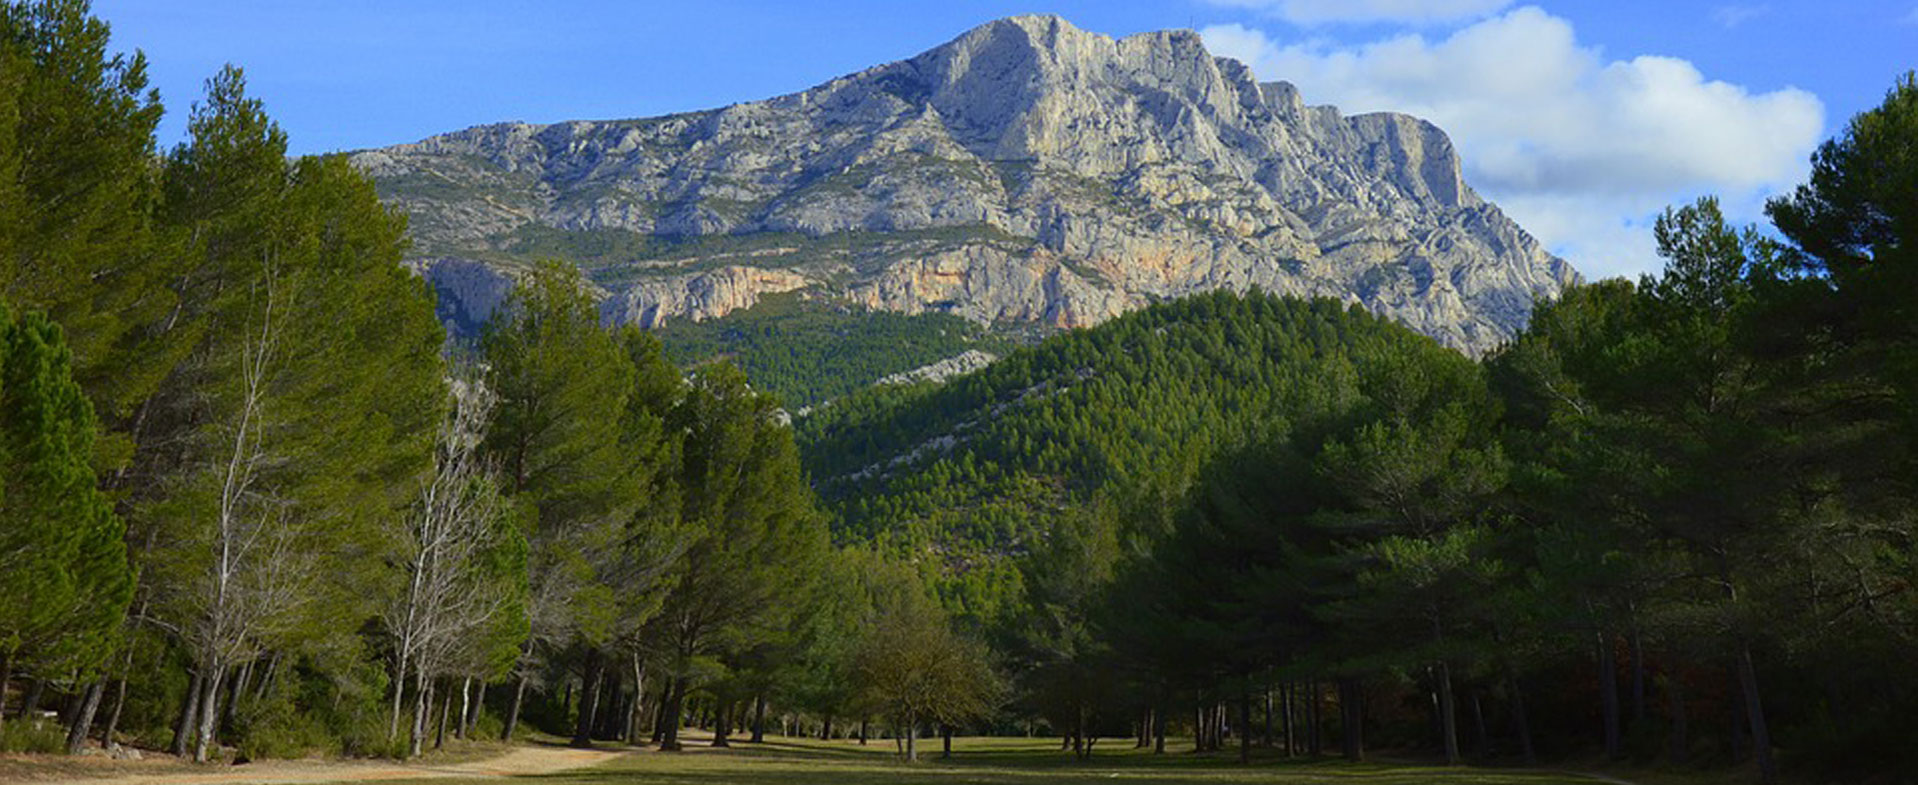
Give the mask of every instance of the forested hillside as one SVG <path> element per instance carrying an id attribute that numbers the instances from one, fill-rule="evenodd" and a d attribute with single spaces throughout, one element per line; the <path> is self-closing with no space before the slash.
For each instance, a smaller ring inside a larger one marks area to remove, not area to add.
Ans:
<path id="1" fill-rule="evenodd" d="M 790 408 L 812 407 L 842 397 L 887 376 L 920 368 L 974 349 L 999 354 L 1011 345 L 1006 338 L 993 336 L 974 322 L 938 313 L 912 315 L 879 312 L 786 294 L 765 297 L 753 307 L 701 322 L 673 321 L 655 331 L 676 363 L 689 367 L 716 360 L 726 360 L 743 370 L 756 385 L 773 394 Z"/>
<path id="2" fill-rule="evenodd" d="M 1063 334 L 948 384 L 871 388 L 797 421 L 807 468 L 842 540 L 878 539 L 938 551 L 956 585 L 947 587 L 958 606 L 989 616 L 1012 600 L 1008 557 L 1029 551 L 1062 514 L 1092 504 L 1098 495 L 1175 497 L 1210 455 L 1265 433 L 1342 417 L 1388 374 L 1416 358 L 1470 368 L 1465 357 L 1377 316 L 1338 302 L 1222 293 L 1200 295 L 1120 317 L 1099 327 Z"/>

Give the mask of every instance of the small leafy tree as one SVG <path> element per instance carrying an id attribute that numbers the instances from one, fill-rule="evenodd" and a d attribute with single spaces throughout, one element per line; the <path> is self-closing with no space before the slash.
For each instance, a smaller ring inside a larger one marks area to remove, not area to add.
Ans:
<path id="1" fill-rule="evenodd" d="M 904 740 L 904 755 L 908 761 L 917 761 L 916 740 L 920 724 L 930 722 L 952 724 L 985 716 L 995 703 L 999 685 L 981 645 L 955 634 L 944 613 L 909 579 L 892 583 L 890 597 L 882 597 L 866 632 L 854 650 L 852 671 L 865 703 L 889 717 Z"/>

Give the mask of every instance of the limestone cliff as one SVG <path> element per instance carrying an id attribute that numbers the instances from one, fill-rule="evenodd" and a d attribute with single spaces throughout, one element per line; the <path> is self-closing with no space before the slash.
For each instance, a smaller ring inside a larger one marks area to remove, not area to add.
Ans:
<path id="1" fill-rule="evenodd" d="M 704 319 L 752 305 L 762 293 L 791 291 L 898 312 L 944 311 L 999 325 L 1085 326 L 1157 300 L 1218 288 L 1326 295 L 1357 302 L 1468 352 L 1486 351 L 1522 326 L 1534 299 L 1555 296 L 1576 274 L 1466 184 L 1447 135 L 1426 121 L 1398 114 L 1342 115 L 1333 107 L 1311 106 L 1286 82 L 1260 83 L 1237 61 L 1212 57 L 1192 31 L 1149 33 L 1113 40 L 1047 15 L 990 22 L 918 57 L 865 70 L 796 94 L 706 111 L 635 120 L 490 125 L 354 155 L 389 200 L 410 214 L 418 256 L 462 325 L 489 313 L 518 264 L 543 255 L 573 259 L 603 288 L 607 317 L 650 325 L 677 318 Z"/>

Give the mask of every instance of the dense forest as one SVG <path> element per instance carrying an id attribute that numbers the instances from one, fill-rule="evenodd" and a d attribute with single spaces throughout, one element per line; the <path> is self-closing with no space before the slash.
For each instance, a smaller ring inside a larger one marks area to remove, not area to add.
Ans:
<path id="1" fill-rule="evenodd" d="M 775 302 L 749 320 L 656 332 L 603 325 L 577 266 L 540 262 L 473 344 L 448 342 L 427 284 L 400 266 L 406 224 L 340 156 L 288 157 L 286 139 L 231 66 L 209 80 L 181 145 L 161 151 L 142 56 L 117 54 L 84 0 L 0 5 L 0 749 L 51 753 L 115 743 L 207 759 L 311 754 L 413 757 L 453 739 L 543 733 L 680 748 L 683 727 L 706 727 L 719 747 L 780 733 L 897 740 L 910 757 L 921 733 L 1045 733 L 1078 758 L 1115 736 L 1141 748 L 1365 757 L 1372 749 L 1454 763 L 1615 762 L 1792 778 L 1910 782 L 1918 768 L 1917 598 L 1918 320 L 1918 84 L 1910 75 L 1815 154 L 1808 183 L 1768 205 L 1769 230 L 1729 225 L 1711 198 L 1666 211 L 1656 224 L 1661 274 L 1574 286 L 1502 349 L 1475 359 L 1337 301 L 1216 293 L 1163 304 L 1021 349 L 951 382 L 859 387 L 850 377 L 908 367 L 989 340 L 973 325 Z M 852 358 L 842 339 L 897 352 Z"/>
<path id="2" fill-rule="evenodd" d="M 752 307 L 706 321 L 669 322 L 655 331 L 675 364 L 688 367 L 723 359 L 747 374 L 758 388 L 777 396 L 787 406 L 798 411 L 826 404 L 893 374 L 907 372 L 974 349 L 998 356 L 1015 345 L 1011 339 L 989 333 L 977 324 L 949 314 L 933 313 L 908 315 L 833 304 L 798 293 L 767 295 Z"/>

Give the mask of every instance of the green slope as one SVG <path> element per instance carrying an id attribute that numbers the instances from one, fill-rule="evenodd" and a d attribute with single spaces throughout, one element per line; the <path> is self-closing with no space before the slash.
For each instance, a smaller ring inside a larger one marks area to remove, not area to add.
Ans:
<path id="1" fill-rule="evenodd" d="M 888 375 L 917 368 L 974 349 L 1001 355 L 1010 345 L 973 322 L 947 314 L 908 315 L 866 310 L 787 293 L 765 297 L 752 308 L 702 322 L 674 321 L 656 330 L 673 361 L 683 367 L 724 358 L 743 369 L 755 385 L 776 394 L 788 408 L 814 406 L 856 391 Z"/>
<path id="2" fill-rule="evenodd" d="M 796 422 L 807 468 L 843 540 L 879 540 L 929 555 L 947 579 L 948 599 L 966 611 L 987 616 L 1016 575 L 1004 557 L 1020 554 L 1060 515 L 1073 514 L 1101 491 L 1153 488 L 1176 490 L 1215 451 L 1285 423 L 1340 416 L 1364 400 L 1367 379 L 1411 355 L 1437 353 L 1468 365 L 1470 360 L 1406 329 L 1338 301 L 1218 293 L 1196 296 L 1138 311 L 1094 328 L 1058 335 L 949 384 L 866 389 Z"/>

